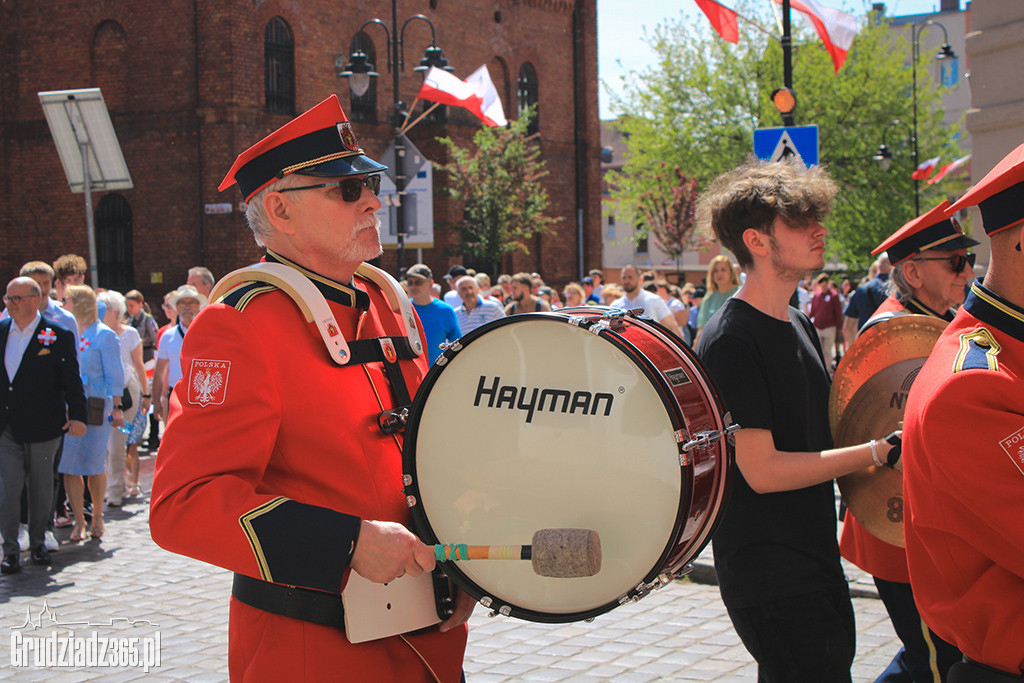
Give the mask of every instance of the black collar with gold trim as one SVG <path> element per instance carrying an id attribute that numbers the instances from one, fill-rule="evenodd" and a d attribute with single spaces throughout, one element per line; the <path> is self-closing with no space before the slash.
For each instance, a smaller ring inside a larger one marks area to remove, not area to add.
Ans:
<path id="1" fill-rule="evenodd" d="M 964 307 L 971 315 L 1020 341 L 1024 341 L 1024 310 L 996 294 L 982 285 L 982 278 L 978 278 L 972 285 L 971 290 L 965 302 Z"/>
<path id="2" fill-rule="evenodd" d="M 354 286 L 354 284 L 344 285 L 312 271 L 268 249 L 265 258 L 267 262 L 283 264 L 296 269 L 308 278 L 324 296 L 328 300 L 338 304 L 363 310 L 367 310 L 370 306 L 370 298 L 366 292 Z"/>
<path id="3" fill-rule="evenodd" d="M 929 316 L 939 318 L 951 322 L 955 316 L 954 310 L 948 308 L 944 313 L 940 313 L 932 309 L 915 298 L 912 297 L 903 304 L 910 313 Z"/>

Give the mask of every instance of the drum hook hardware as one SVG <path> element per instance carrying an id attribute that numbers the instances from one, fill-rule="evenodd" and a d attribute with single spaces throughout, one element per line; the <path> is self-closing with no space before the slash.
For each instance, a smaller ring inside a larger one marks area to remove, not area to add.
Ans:
<path id="1" fill-rule="evenodd" d="M 435 365 L 440 366 L 444 366 L 449 360 L 448 356 L 443 352 L 451 350 L 453 354 L 458 353 L 463 347 L 459 341 L 455 341 L 453 342 L 443 342 L 439 344 L 439 348 L 442 352 L 435 360 Z"/>
<path id="2" fill-rule="evenodd" d="M 654 580 L 649 583 L 638 583 L 635 589 L 635 595 L 631 596 L 627 594 L 619 598 L 620 605 L 641 600 L 653 591 L 670 584 L 674 581 L 674 575 L 667 573 L 657 575 Z"/>
<path id="3" fill-rule="evenodd" d="M 715 443 L 723 436 L 730 437 L 732 433 L 740 428 L 738 424 L 725 427 L 723 431 L 713 430 L 702 430 L 695 433 L 694 438 L 687 442 L 680 445 L 680 451 L 685 454 L 694 449 L 705 448 Z"/>
<path id="4" fill-rule="evenodd" d="M 378 424 L 382 432 L 386 434 L 394 434 L 404 429 L 409 417 L 409 407 L 402 407 L 404 408 L 385 410 L 378 415 Z"/>
<path id="5" fill-rule="evenodd" d="M 606 321 L 607 327 L 614 331 L 622 331 L 625 327 L 625 317 L 630 313 L 620 309 L 614 309 L 608 311 L 601 316 L 602 321 Z"/>

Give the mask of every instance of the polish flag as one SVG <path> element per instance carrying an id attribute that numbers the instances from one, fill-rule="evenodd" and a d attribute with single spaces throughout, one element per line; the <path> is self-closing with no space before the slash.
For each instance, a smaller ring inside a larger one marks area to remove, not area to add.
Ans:
<path id="1" fill-rule="evenodd" d="M 734 43 L 738 43 L 739 36 L 738 27 L 738 16 L 736 12 L 722 5 L 714 0 L 695 0 L 696 4 L 705 14 L 722 39 Z"/>
<path id="2" fill-rule="evenodd" d="M 500 99 L 487 70 L 486 65 L 482 65 L 464 81 L 445 71 L 432 66 L 426 76 L 418 96 L 422 99 L 443 104 L 466 108 L 489 126 L 506 126 L 507 122 Z"/>
<path id="3" fill-rule="evenodd" d="M 935 176 L 928 180 L 929 185 L 936 183 L 958 170 L 970 160 L 971 153 L 959 158 L 952 162 L 943 166 Z"/>
<path id="4" fill-rule="evenodd" d="M 791 7 L 807 15 L 813 24 L 831 57 L 834 65 L 834 69 L 837 73 L 842 65 L 857 33 L 857 19 L 853 16 L 832 8 L 826 7 L 815 0 L 791 0 Z M 783 0 L 775 0 L 779 5 Z"/>
<path id="5" fill-rule="evenodd" d="M 926 179 L 932 172 L 938 164 L 940 157 L 937 156 L 926 161 L 917 166 L 915 170 L 912 174 L 912 179 Z"/>

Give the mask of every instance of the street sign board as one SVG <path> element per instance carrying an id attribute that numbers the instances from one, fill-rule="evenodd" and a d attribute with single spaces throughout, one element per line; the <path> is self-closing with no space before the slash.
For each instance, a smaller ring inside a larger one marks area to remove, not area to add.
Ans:
<path id="1" fill-rule="evenodd" d="M 406 136 L 402 134 L 401 139 L 405 150 L 403 171 L 408 183 L 413 181 L 428 161 Z M 391 143 L 380 157 L 378 161 L 388 167 L 383 176 L 389 178 L 394 185 L 395 179 L 395 174 L 397 167 L 395 153 L 395 144 Z"/>
<path id="2" fill-rule="evenodd" d="M 777 161 L 790 156 L 797 156 L 807 167 L 819 164 L 818 126 L 808 126 L 755 129 L 754 134 L 754 153 L 760 159 L 768 161 Z"/>
<path id="3" fill-rule="evenodd" d="M 404 248 L 430 248 L 434 247 L 433 222 L 433 199 L 432 162 L 426 161 L 410 179 L 404 195 L 398 195 L 394 182 L 385 172 L 381 178 L 380 200 L 383 206 L 375 213 L 381 222 L 381 244 L 386 249 L 397 249 L 396 209 L 400 198 L 404 203 L 404 217 L 405 227 Z"/>

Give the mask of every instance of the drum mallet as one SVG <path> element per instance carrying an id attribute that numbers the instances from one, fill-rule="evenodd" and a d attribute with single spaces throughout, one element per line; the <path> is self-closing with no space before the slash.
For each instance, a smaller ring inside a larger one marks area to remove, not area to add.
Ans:
<path id="1" fill-rule="evenodd" d="M 531 545 L 493 545 L 439 544 L 434 546 L 436 559 L 442 561 L 485 560 L 531 560 L 534 572 L 542 576 L 560 578 L 586 577 L 596 575 L 601 568 L 601 550 L 599 534 L 595 531 L 584 529 L 562 528 L 538 530 L 533 536 Z"/>

